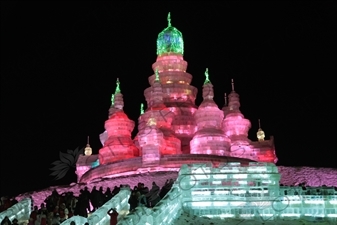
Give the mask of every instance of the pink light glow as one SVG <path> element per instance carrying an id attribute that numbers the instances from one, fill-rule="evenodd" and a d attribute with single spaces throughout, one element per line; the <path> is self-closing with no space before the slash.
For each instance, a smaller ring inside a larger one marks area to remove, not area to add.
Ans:
<path id="1" fill-rule="evenodd" d="M 131 137 L 131 133 L 134 127 L 134 122 L 128 119 L 127 115 L 122 111 L 118 111 L 111 115 L 110 117 L 105 123 L 105 128 L 108 134 L 108 138 L 105 142 L 103 147 L 99 151 L 99 160 L 100 164 L 105 164 L 120 160 L 126 159 L 133 158 L 139 151 L 132 141 Z"/>

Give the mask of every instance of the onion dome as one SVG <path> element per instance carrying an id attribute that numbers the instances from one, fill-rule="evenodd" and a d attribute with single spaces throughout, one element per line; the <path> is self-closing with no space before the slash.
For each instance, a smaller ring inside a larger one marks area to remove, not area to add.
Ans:
<path id="1" fill-rule="evenodd" d="M 168 21 L 168 27 L 163 30 L 163 31 L 159 33 L 157 40 L 157 55 L 159 56 L 168 53 L 175 53 L 183 55 L 184 48 L 184 44 L 182 34 L 179 30 L 172 26 L 171 27 L 171 23 L 170 12 L 167 19 Z"/>

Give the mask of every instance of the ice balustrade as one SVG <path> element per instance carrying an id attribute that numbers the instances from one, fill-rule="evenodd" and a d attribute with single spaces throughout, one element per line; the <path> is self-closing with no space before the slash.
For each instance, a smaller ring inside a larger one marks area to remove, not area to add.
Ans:
<path id="1" fill-rule="evenodd" d="M 61 225 L 69 225 L 72 223 L 70 222 L 75 222 L 75 224 L 86 224 L 84 223 L 88 222 L 87 218 L 80 216 L 72 216 L 72 217 L 68 219 L 61 223 Z"/>
<path id="2" fill-rule="evenodd" d="M 182 202 L 180 197 L 181 193 L 181 190 L 178 183 L 176 181 L 171 189 L 164 197 L 161 201 L 156 204 L 156 206 L 151 209 L 144 206 L 140 206 L 117 223 L 117 225 L 170 225 L 174 223 L 174 221 L 180 213 L 182 206 Z"/>
<path id="3" fill-rule="evenodd" d="M 117 219 L 121 219 L 129 209 L 129 206 L 128 201 L 131 194 L 130 188 L 128 187 L 122 187 L 118 194 L 117 194 L 98 209 L 87 218 L 86 218 L 79 216 L 75 216 L 68 219 L 62 223 L 60 224 L 63 225 L 68 225 L 73 221 L 77 224 L 83 224 L 87 222 L 91 225 L 104 225 L 109 224 L 110 218 L 110 217 L 107 213 L 111 208 L 115 208 L 118 213 L 119 213 L 119 218 Z"/>
<path id="4" fill-rule="evenodd" d="M 88 217 L 88 219 L 89 225 L 106 225 L 110 221 L 110 217 L 107 213 L 111 208 L 115 208 L 118 213 L 119 213 L 119 217 L 123 216 L 123 214 L 129 210 L 129 206 L 128 201 L 131 194 L 131 192 L 129 187 L 122 187 L 118 194 L 116 195 L 107 202 L 101 207 Z"/>
<path id="5" fill-rule="evenodd" d="M 337 190 L 333 188 L 325 187 L 296 187 L 280 186 L 280 196 L 286 199 L 288 203 L 288 207 L 280 213 L 280 217 L 292 217 L 296 218 L 303 217 L 307 217 L 313 219 L 327 218 L 330 220 L 337 221 Z"/>
<path id="6" fill-rule="evenodd" d="M 7 216 L 10 220 L 11 221 L 15 218 L 19 220 L 27 220 L 30 218 L 31 210 L 31 200 L 30 198 L 26 198 L 24 199 L 12 206 L 6 210 L 0 213 L 0 221 L 1 221 Z"/>

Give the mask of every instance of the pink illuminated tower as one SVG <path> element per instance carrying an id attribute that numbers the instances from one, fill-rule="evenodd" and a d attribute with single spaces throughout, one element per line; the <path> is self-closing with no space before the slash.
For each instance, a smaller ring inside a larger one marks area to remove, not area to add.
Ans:
<path id="1" fill-rule="evenodd" d="M 203 100 L 197 111 L 195 112 L 194 117 L 196 121 L 198 130 L 195 134 L 193 138 L 190 143 L 191 154 L 206 154 L 217 155 L 222 156 L 229 155 L 230 145 L 230 139 L 227 137 L 222 129 L 222 123 L 224 116 L 223 111 L 219 109 L 217 105 L 213 99 L 214 95 L 213 86 L 209 79 L 208 69 L 207 68 L 205 73 L 206 79 L 203 86 Z"/>
<path id="2" fill-rule="evenodd" d="M 186 73 L 187 63 L 183 58 L 184 46 L 183 38 L 181 32 L 171 25 L 170 13 L 168 16 L 168 27 L 163 30 L 158 36 L 157 41 L 157 61 L 152 65 L 153 71 L 159 70 L 158 71 L 160 75 L 159 79 L 162 86 L 164 103 L 175 115 L 174 119 L 172 122 L 172 128 L 176 135 L 181 141 L 181 148 L 182 152 L 187 154 L 190 152 L 190 148 L 189 144 L 196 130 L 196 126 L 193 115 L 197 108 L 195 101 L 197 93 L 197 89 L 190 85 L 192 78 L 192 74 Z M 153 89 L 154 88 L 150 87 L 143 91 L 147 102 L 151 102 L 150 96 Z M 155 75 L 149 76 L 149 85 L 153 86 L 155 79 Z"/>
<path id="3" fill-rule="evenodd" d="M 103 165 L 120 160 L 131 158 L 138 155 L 138 148 L 134 144 L 131 138 L 131 133 L 135 125 L 133 121 L 129 119 L 127 115 L 124 113 L 123 108 L 124 104 L 123 97 L 119 87 L 120 83 L 117 77 L 117 84 L 116 88 L 115 93 L 112 99 L 112 106 L 109 111 L 109 119 L 105 123 L 105 128 L 107 132 L 107 138 L 104 142 L 104 146 L 99 150 L 99 163 Z"/>
<path id="4" fill-rule="evenodd" d="M 141 114 L 138 120 L 139 122 L 138 128 L 139 132 L 137 138 L 143 158 L 147 158 L 148 147 L 154 142 L 161 142 L 163 146 L 160 146 L 159 152 L 160 156 L 166 155 L 170 155 L 181 154 L 181 144 L 180 140 L 176 137 L 174 132 L 171 128 L 172 121 L 175 115 L 171 110 L 164 105 L 163 98 L 163 91 L 162 86 L 159 80 L 159 73 L 156 69 L 155 77 L 155 81 L 153 82 L 152 89 L 148 98 L 148 107 L 145 113 Z M 155 140 L 151 140 L 152 137 Z M 143 161 L 147 159 L 143 159 Z"/>
<path id="5" fill-rule="evenodd" d="M 232 78 L 232 90 L 228 97 L 228 108 L 225 108 L 227 114 L 223 122 L 223 129 L 225 133 L 231 140 L 231 156 L 235 156 L 244 157 L 244 155 L 250 154 L 250 150 L 249 146 L 251 142 L 248 138 L 248 132 L 251 126 L 250 120 L 244 118 L 244 117 L 240 110 L 240 105 L 239 94 L 236 93 L 234 89 L 234 82 Z"/>

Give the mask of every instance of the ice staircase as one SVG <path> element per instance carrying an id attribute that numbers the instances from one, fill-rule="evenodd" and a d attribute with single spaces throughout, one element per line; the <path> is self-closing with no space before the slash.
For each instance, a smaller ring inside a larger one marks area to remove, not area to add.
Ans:
<path id="1" fill-rule="evenodd" d="M 116 195 L 107 202 L 101 207 L 98 209 L 87 218 L 79 216 L 75 216 L 70 218 L 62 223 L 60 224 L 63 225 L 69 225 L 73 221 L 77 224 L 83 224 L 87 222 L 91 225 L 106 225 L 110 224 L 110 216 L 106 213 L 112 208 L 116 208 L 117 212 L 119 213 L 118 220 L 122 220 L 125 215 L 128 211 L 129 210 L 129 206 L 128 201 L 131 194 L 130 188 L 128 187 L 122 187 L 118 194 Z"/>
<path id="2" fill-rule="evenodd" d="M 121 220 L 119 220 L 118 225 L 172 225 L 182 212 L 198 216 L 225 218 L 256 219 L 274 220 L 286 218 L 299 219 L 304 219 L 312 221 L 326 220 L 336 222 L 337 220 L 337 192 L 332 188 L 322 188 L 319 192 L 322 194 L 313 196 L 311 194 L 304 196 L 294 194 L 297 187 L 287 187 L 287 195 L 279 185 L 280 175 L 275 164 L 269 163 L 264 163 L 250 162 L 248 166 L 244 166 L 239 163 L 230 162 L 213 167 L 212 164 L 186 164 L 181 167 L 178 178 L 171 189 L 167 194 L 155 207 L 151 209 L 144 207 L 137 207 L 135 211 L 130 213 Z"/>
<path id="3" fill-rule="evenodd" d="M 16 204 L 12 206 L 6 210 L 0 213 L 0 222 L 7 216 L 10 220 L 11 221 L 15 218 L 19 220 L 19 221 L 24 220 L 28 220 L 30 216 L 31 212 L 31 199 L 29 198 L 25 198 Z"/>

